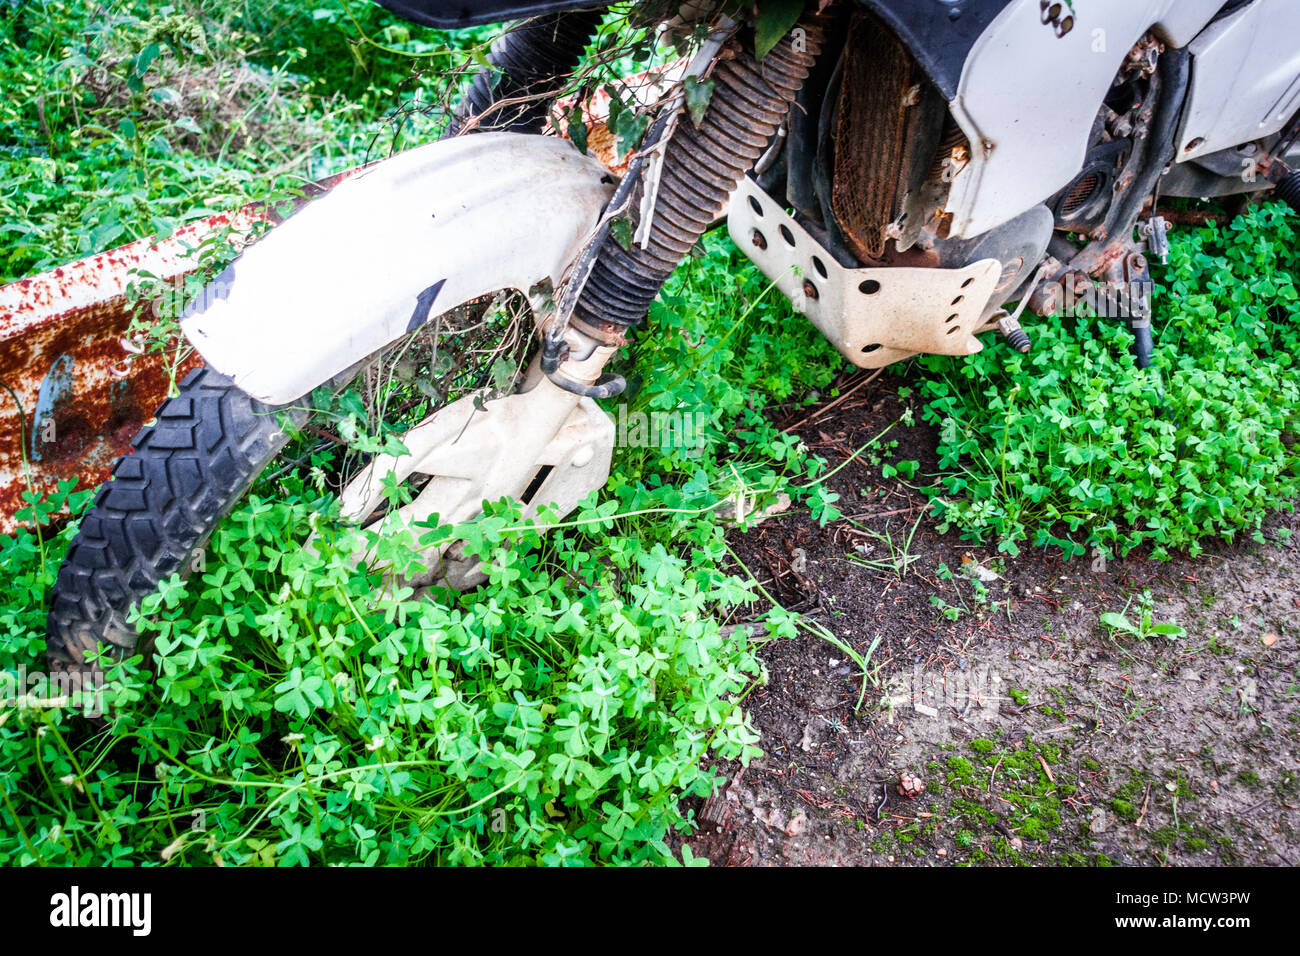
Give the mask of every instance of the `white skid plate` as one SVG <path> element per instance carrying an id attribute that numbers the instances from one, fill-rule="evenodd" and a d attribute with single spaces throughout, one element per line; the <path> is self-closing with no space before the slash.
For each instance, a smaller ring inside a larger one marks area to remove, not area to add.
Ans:
<path id="1" fill-rule="evenodd" d="M 980 351 L 982 346 L 974 333 L 979 327 L 1002 270 L 999 261 L 985 258 L 962 268 L 844 268 L 773 199 L 746 176 L 731 197 L 727 227 L 734 242 L 791 301 L 855 366 L 876 369 L 918 353 L 965 355 Z M 815 296 L 804 290 L 808 282 Z"/>

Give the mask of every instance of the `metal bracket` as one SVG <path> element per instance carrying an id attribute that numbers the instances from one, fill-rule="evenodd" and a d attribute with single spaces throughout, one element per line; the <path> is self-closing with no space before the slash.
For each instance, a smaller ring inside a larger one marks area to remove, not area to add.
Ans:
<path id="1" fill-rule="evenodd" d="M 1139 223 L 1137 229 L 1138 235 L 1144 240 L 1146 251 L 1159 258 L 1162 264 L 1167 264 L 1168 259 L 1169 247 L 1167 232 L 1169 223 L 1162 217 L 1154 215 L 1149 219 Z"/>

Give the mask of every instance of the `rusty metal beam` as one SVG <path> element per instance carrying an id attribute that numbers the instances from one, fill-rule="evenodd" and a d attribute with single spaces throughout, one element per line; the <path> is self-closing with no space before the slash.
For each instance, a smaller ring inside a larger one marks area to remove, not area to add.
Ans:
<path id="1" fill-rule="evenodd" d="M 139 306 L 128 299 L 128 285 L 145 273 L 176 284 L 198 267 L 195 251 L 203 239 L 229 229 L 233 236 L 246 236 L 258 221 L 278 221 L 357 171 L 351 170 L 309 186 L 294 203 L 270 209 L 258 203 L 185 225 L 165 240 L 144 239 L 0 287 L 0 533 L 11 533 L 21 524 L 14 515 L 26 505 L 22 495 L 29 490 L 42 497 L 57 489 L 58 482 L 75 477 L 79 488 L 91 488 L 107 480 L 114 460 L 129 450 L 131 441 L 166 396 L 169 380 L 161 354 L 135 354 L 122 343 Z M 181 375 L 202 361 L 194 355 L 180 369 Z"/>

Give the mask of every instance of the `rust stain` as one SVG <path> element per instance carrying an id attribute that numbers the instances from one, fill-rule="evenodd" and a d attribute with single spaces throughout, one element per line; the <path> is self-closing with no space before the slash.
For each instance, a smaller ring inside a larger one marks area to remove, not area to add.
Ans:
<path id="1" fill-rule="evenodd" d="M 586 150 L 611 171 L 620 177 L 626 174 L 631 158 L 631 153 L 618 158 L 616 138 L 608 125 L 611 97 L 605 87 L 601 87 L 580 103 L 582 122 L 586 129 Z M 628 77 L 621 81 L 621 97 L 648 109 L 662 102 L 684 75 L 689 62 L 686 58 L 680 58 L 663 66 Z M 578 101 L 576 97 L 568 97 L 557 102 L 552 126 L 561 131 L 562 138 L 571 139 L 568 133 L 567 115 Z"/>
<path id="2" fill-rule="evenodd" d="M 144 239 L 0 287 L 0 533 L 11 533 L 21 524 L 14 514 L 27 505 L 22 496 L 30 490 L 42 497 L 56 490 L 58 482 L 74 477 L 82 490 L 107 481 L 114 460 L 128 451 L 132 440 L 167 395 L 168 378 L 161 354 L 134 354 L 122 344 L 138 305 L 128 301 L 127 290 L 137 269 L 174 284 L 197 268 L 193 251 L 204 237 L 229 228 L 235 237 L 245 235 L 259 222 L 277 222 L 357 171 L 351 170 L 306 187 L 301 198 L 277 210 L 254 204 L 186 225 L 164 240 Z M 202 362 L 196 354 L 179 367 L 180 376 Z"/>

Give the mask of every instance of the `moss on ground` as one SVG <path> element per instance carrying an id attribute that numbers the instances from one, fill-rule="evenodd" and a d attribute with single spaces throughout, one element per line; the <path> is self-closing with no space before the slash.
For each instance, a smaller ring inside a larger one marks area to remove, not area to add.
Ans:
<path id="1" fill-rule="evenodd" d="M 1103 853 L 1074 852 L 1045 857 L 1040 853 L 1062 827 L 1064 802 L 1078 792 L 1078 778 L 1067 768 L 1062 747 L 1027 739 L 1017 745 L 982 737 L 969 742 L 965 753 L 948 756 L 945 762 L 932 761 L 927 765 L 929 794 L 948 794 L 947 808 L 927 807 L 930 817 L 895 831 L 898 842 L 915 845 L 951 833 L 952 862 L 958 865 L 989 863 L 1024 865 L 1051 862 L 1066 865 L 1111 865 Z M 1082 762 L 1089 769 L 1099 769 L 1095 761 Z M 1086 841 L 1086 823 L 1082 830 Z"/>

